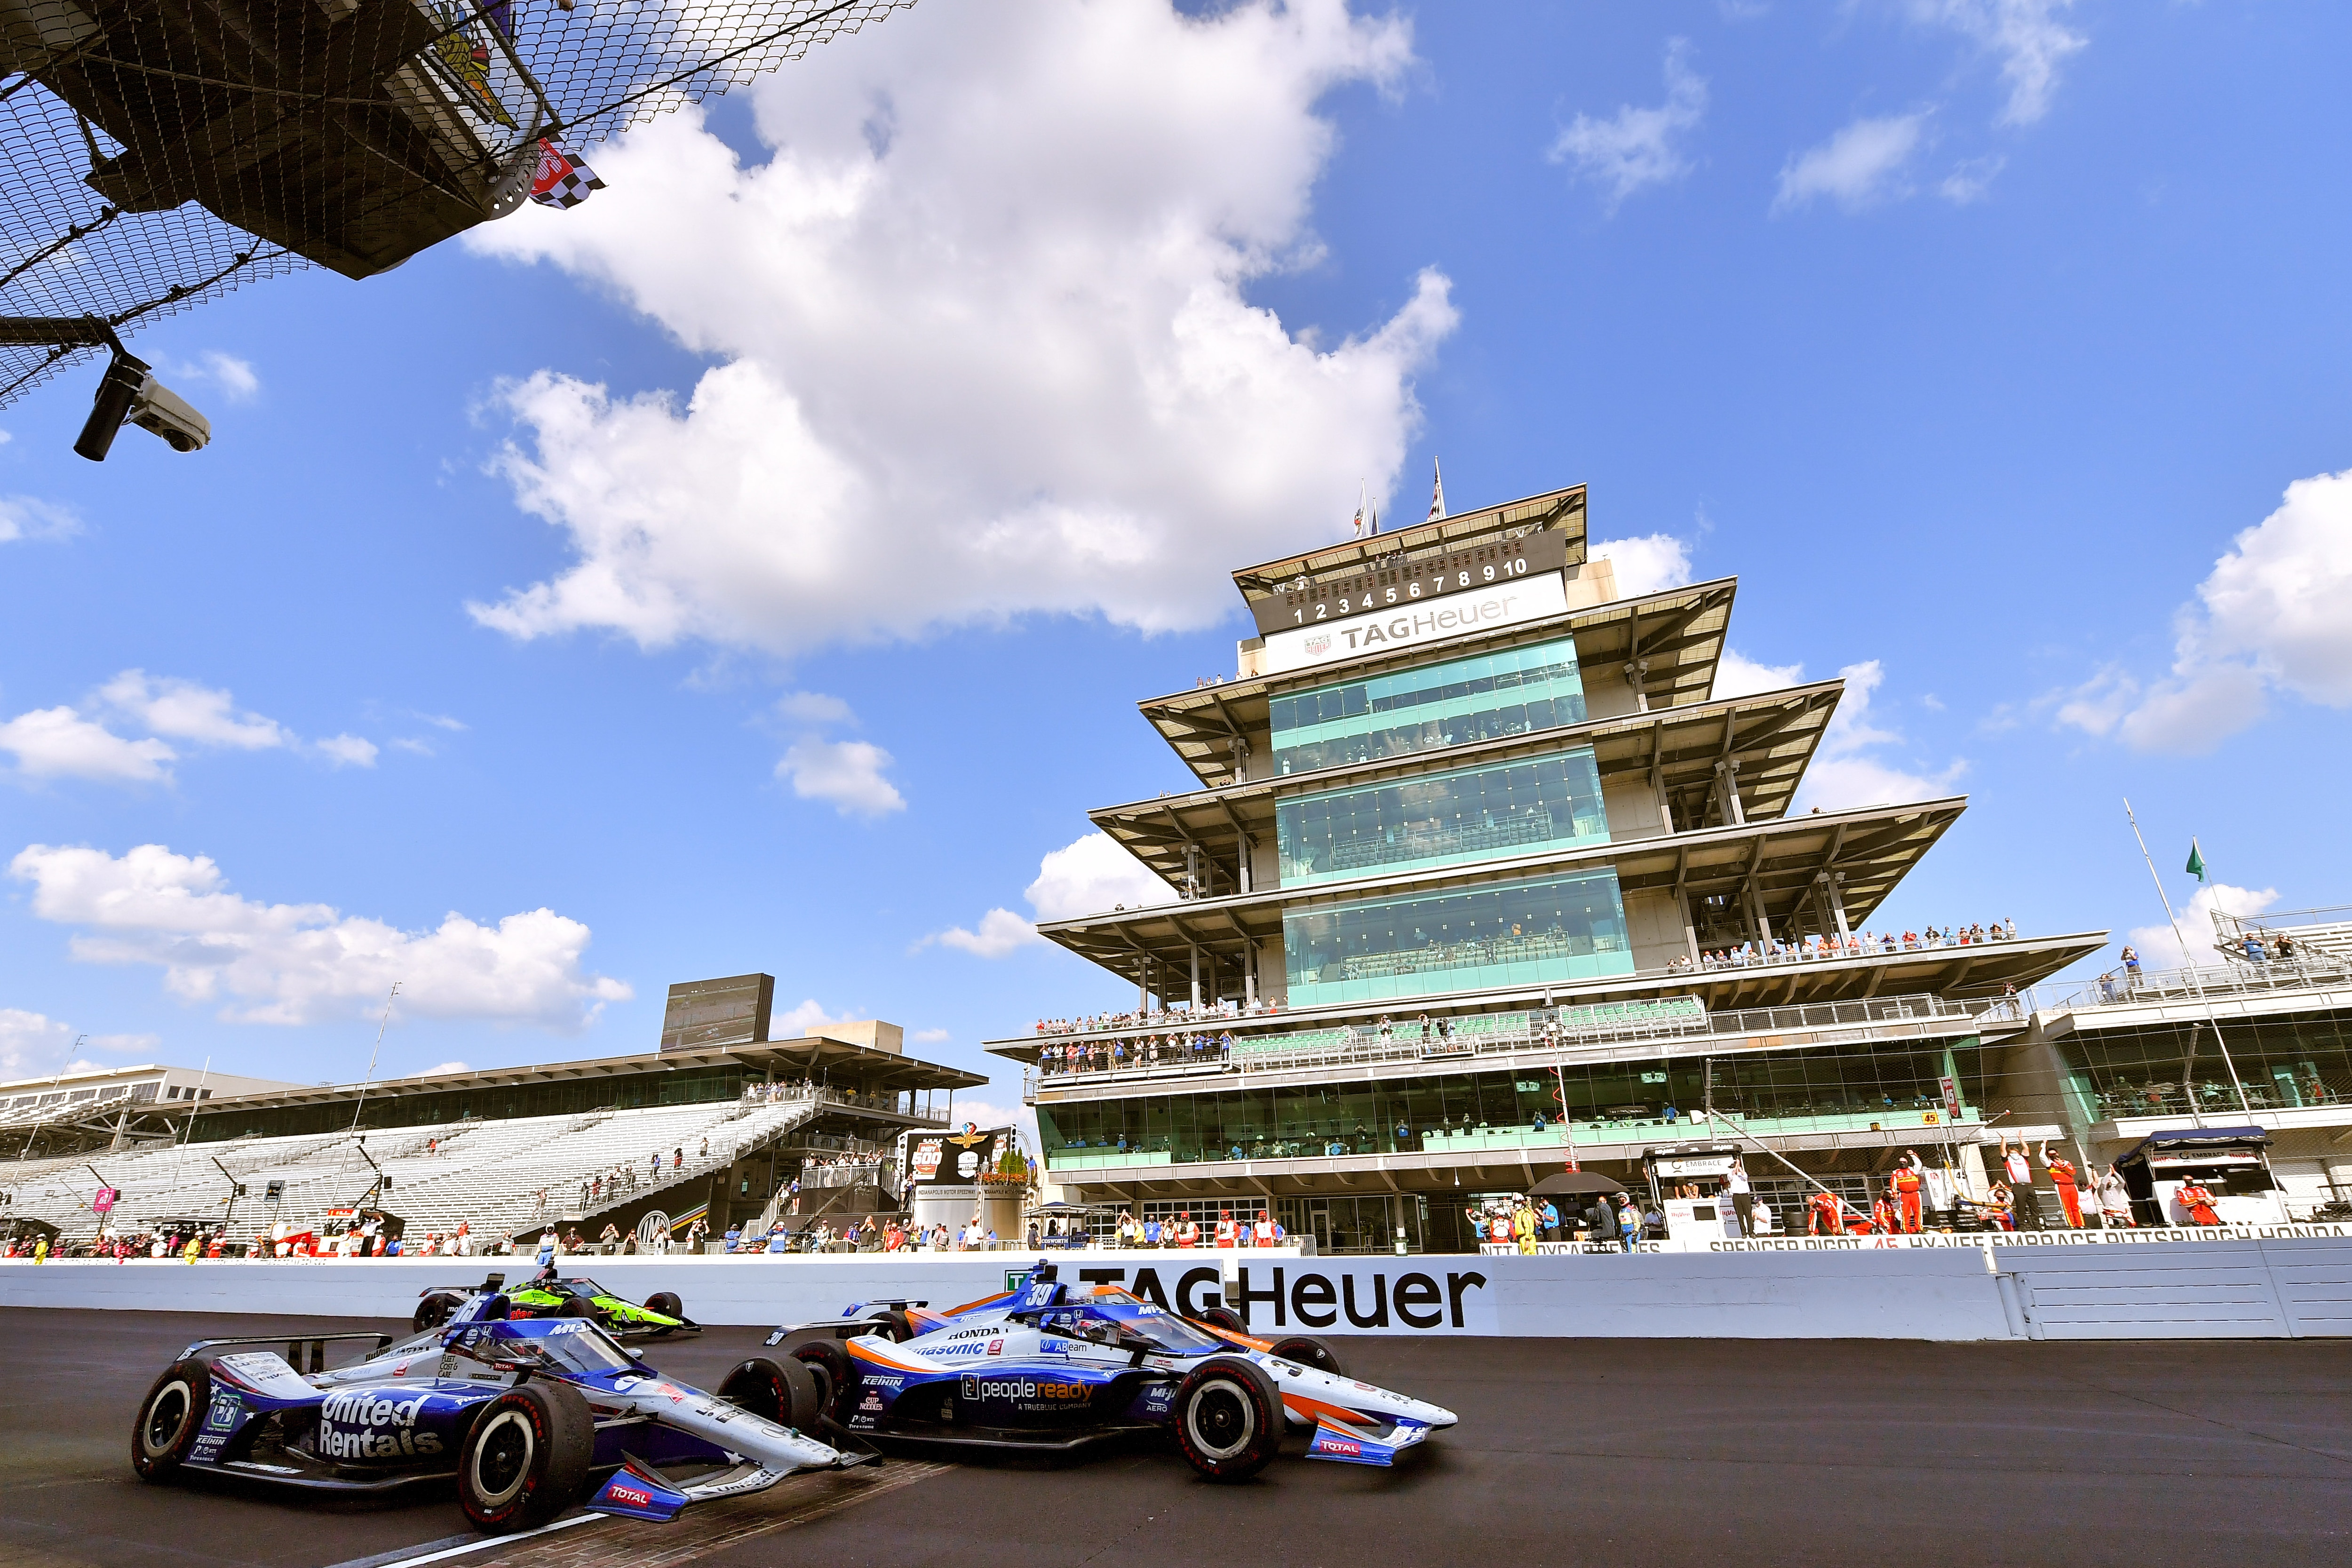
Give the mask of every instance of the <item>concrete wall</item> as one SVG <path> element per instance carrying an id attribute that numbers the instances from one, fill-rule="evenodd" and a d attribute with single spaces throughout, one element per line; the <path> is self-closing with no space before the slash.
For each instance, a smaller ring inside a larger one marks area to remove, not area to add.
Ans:
<path id="1" fill-rule="evenodd" d="M 2117 1247 L 1995 1247 L 1959 1246 L 1883 1251 L 1520 1257 L 1303 1258 L 1275 1253 L 1132 1252 L 1064 1255 L 1064 1278 L 1113 1279 L 1182 1311 L 1222 1299 L 1229 1270 L 1255 1331 L 1576 1337 L 1844 1338 L 1959 1341 L 2018 1339 L 2294 1337 L 2352 1335 L 2352 1238 L 2298 1237 Z M 407 1318 L 423 1288 L 478 1281 L 492 1267 L 517 1279 L 530 1272 L 528 1258 L 241 1263 L 0 1263 L 0 1305 Z M 982 1255 L 587 1258 L 576 1269 L 630 1298 L 674 1289 L 690 1315 L 706 1323 L 761 1325 L 833 1317 L 856 1299 L 906 1296 L 948 1307 L 997 1292 L 1025 1257 L 1013 1252 Z"/>
<path id="2" fill-rule="evenodd" d="M 1638 890 L 1624 896 L 1624 905 L 1628 933 L 1636 967 L 1644 970 L 1662 967 L 1674 959 L 1691 957 L 1690 946 L 1679 902 L 1670 889 Z"/>

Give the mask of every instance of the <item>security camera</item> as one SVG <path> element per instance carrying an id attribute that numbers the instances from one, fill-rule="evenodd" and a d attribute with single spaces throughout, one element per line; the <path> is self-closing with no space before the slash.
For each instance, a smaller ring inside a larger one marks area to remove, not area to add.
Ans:
<path id="1" fill-rule="evenodd" d="M 104 461 L 122 424 L 132 423 L 163 439 L 178 452 L 200 450 L 210 439 L 209 421 L 184 399 L 159 382 L 150 366 L 117 348 L 100 382 L 91 413 L 74 446 L 75 452 L 92 461 Z"/>
<path id="2" fill-rule="evenodd" d="M 149 371 L 131 405 L 128 420 L 162 438 L 177 452 L 198 451 L 210 442 L 210 423 L 199 411 L 158 381 Z"/>

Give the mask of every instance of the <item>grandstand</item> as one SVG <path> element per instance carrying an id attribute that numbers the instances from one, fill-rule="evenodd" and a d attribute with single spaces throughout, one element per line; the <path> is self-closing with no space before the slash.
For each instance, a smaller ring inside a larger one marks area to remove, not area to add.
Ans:
<path id="1" fill-rule="evenodd" d="M 339 1086 L 288 1087 L 178 1107 L 135 1128 L 92 1112 L 40 1127 L 47 1140 L 16 1160 L 0 1159 L 0 1214 L 53 1223 L 69 1238 L 89 1239 L 100 1225 L 90 1203 L 100 1184 L 119 1190 L 110 1227 L 133 1232 L 169 1221 L 226 1223 L 231 1242 L 252 1242 L 282 1220 L 292 1231 L 326 1230 L 330 1211 L 370 1205 L 399 1215 L 411 1237 L 468 1226 L 480 1247 L 553 1224 L 594 1239 L 608 1224 L 649 1234 L 668 1217 L 705 1210 L 714 1231 L 773 1210 L 808 1151 L 889 1139 L 904 1128 L 945 1126 L 954 1093 L 984 1079 L 861 1042 L 878 1037 L 870 1023 L 824 1036 Z"/>

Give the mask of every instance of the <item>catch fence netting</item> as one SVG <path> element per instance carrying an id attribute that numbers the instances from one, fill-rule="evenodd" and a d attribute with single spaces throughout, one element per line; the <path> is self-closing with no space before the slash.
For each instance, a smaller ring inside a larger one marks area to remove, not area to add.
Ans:
<path id="1" fill-rule="evenodd" d="M 122 334 L 248 282 L 314 265 L 364 279 L 474 225 L 507 215 L 530 195 L 551 149 L 576 154 L 657 114 L 722 93 L 914 2 L 910 0 L 0 0 L 0 408 L 101 343 L 96 322 Z"/>

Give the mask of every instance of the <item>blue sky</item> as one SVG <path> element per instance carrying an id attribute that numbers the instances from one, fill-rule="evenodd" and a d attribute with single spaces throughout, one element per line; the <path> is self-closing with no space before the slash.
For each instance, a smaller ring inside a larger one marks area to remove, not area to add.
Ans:
<path id="1" fill-rule="evenodd" d="M 148 331 L 133 343 L 215 418 L 215 445 L 185 458 L 131 431 L 101 468 L 69 454 L 95 370 L 70 373 L 0 417 L 0 1058 L 16 1069 L 159 1058 L 302 1081 L 357 1077 L 389 982 L 404 981 L 383 1071 L 647 1048 L 670 981 L 765 968 L 783 1007 L 903 1022 L 926 1055 L 989 1070 L 979 1040 L 1132 994 L 1031 935 L 1027 920 L 1134 898 L 1134 878 L 1087 837 L 1085 808 L 1180 787 L 1187 777 L 1130 705 L 1230 667 L 1243 624 L 1225 571 L 1342 534 L 1361 480 L 1415 518 L 1436 457 L 1455 510 L 1581 480 L 1630 584 L 1738 574 L 1736 679 L 1852 672 L 1848 702 L 1810 799 L 1833 805 L 1966 790 L 1971 810 L 1885 912 L 1896 924 L 2011 918 L 2035 932 L 2162 924 L 2119 804 L 2129 794 L 2178 900 L 2191 833 L 2221 881 L 2280 910 L 2352 901 L 2345 835 L 2327 826 L 2352 700 L 2352 324 L 2341 300 L 2352 142 L 2334 71 L 2352 37 L 2339 6 L 1960 1 L 1268 10 L 928 1 L 718 104 L 594 152 L 610 188 L 568 214 L 532 209 L 362 285 L 319 273 L 261 285 Z"/>

